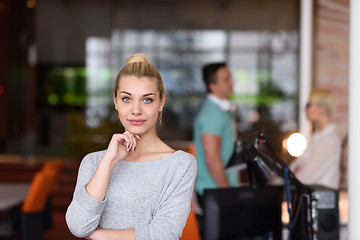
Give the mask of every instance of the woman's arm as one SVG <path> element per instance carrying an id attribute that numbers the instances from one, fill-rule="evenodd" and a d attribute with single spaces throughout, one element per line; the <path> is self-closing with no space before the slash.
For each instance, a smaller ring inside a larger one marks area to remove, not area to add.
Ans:
<path id="1" fill-rule="evenodd" d="M 105 229 L 99 228 L 95 230 L 87 239 L 92 240 L 135 240 L 135 233 L 134 229 Z"/>
<path id="2" fill-rule="evenodd" d="M 107 150 L 103 158 L 100 162 L 98 167 L 86 187 L 87 192 L 93 197 L 100 201 L 104 201 L 108 184 L 112 171 L 117 162 L 125 158 L 131 150 L 134 150 L 136 146 L 136 142 L 139 137 L 131 134 L 128 131 L 123 134 L 114 134 L 110 142 Z"/>
<path id="3" fill-rule="evenodd" d="M 196 160 L 193 155 L 186 153 L 176 155 L 177 159 L 172 159 L 173 165 L 171 169 L 169 169 L 168 174 L 169 179 L 164 179 L 167 187 L 163 191 L 159 197 L 158 207 L 153 211 L 153 217 L 150 222 L 145 222 L 141 224 L 135 225 L 136 240 L 178 240 L 180 237 L 184 228 L 191 209 L 191 201 L 196 174 L 197 167 L 196 166 Z"/>
<path id="4" fill-rule="evenodd" d="M 137 140 L 141 137 L 132 135 L 126 132 L 123 134 L 114 134 L 105 154 L 99 152 L 90 154 L 84 157 L 79 169 L 78 177 L 72 201 L 70 204 L 66 213 L 66 222 L 71 232 L 78 237 L 88 237 L 99 225 L 100 219 L 105 206 L 105 197 L 108 184 L 111 173 L 116 163 L 126 157 L 129 151 L 134 150 Z M 102 158 L 99 164 L 98 158 Z"/>

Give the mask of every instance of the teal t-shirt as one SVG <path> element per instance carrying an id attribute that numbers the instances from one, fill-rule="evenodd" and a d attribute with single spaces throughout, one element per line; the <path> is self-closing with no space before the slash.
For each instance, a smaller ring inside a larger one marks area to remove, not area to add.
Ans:
<path id="1" fill-rule="evenodd" d="M 213 134 L 221 138 L 221 156 L 224 166 L 229 162 L 234 148 L 234 134 L 232 126 L 232 120 L 230 111 L 222 111 L 219 106 L 210 99 L 207 98 L 195 121 L 193 138 L 195 145 L 196 156 L 198 163 L 198 168 L 195 186 L 197 192 L 202 196 L 204 189 L 216 188 L 218 187 L 209 173 L 205 160 L 205 156 L 202 144 L 202 134 L 206 133 L 209 134 Z M 227 173 L 228 180 L 231 186 L 237 186 L 238 181 L 236 171 L 231 173 Z"/>

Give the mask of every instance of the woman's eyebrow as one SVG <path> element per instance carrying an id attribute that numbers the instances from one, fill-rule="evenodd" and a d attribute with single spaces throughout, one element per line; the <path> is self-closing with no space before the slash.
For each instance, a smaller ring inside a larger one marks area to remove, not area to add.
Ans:
<path id="1" fill-rule="evenodd" d="M 156 96 L 156 94 L 154 93 L 146 93 L 148 94 L 144 94 L 143 97 L 144 97 L 153 96 L 151 95 Z M 126 94 L 131 96 L 132 94 L 128 92 L 124 91 L 119 92 L 125 94 Z"/>
<path id="2" fill-rule="evenodd" d="M 131 95 L 131 93 L 125 91 L 121 91 L 120 93 L 125 93 L 123 94 Z"/>

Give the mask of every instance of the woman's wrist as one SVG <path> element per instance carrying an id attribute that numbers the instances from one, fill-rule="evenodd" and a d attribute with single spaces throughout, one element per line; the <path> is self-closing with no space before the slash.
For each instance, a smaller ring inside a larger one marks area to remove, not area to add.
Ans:
<path id="1" fill-rule="evenodd" d="M 102 165 L 105 167 L 107 167 L 110 169 L 110 173 L 112 171 L 116 164 L 120 161 L 119 157 L 112 156 L 109 154 L 105 153 L 104 157 L 102 159 L 99 164 L 99 166 Z"/>

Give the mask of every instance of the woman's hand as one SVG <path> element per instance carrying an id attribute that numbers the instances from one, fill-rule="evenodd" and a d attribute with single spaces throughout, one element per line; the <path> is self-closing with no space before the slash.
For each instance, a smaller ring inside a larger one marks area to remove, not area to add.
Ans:
<path id="1" fill-rule="evenodd" d="M 110 159 L 116 163 L 117 162 L 124 159 L 128 155 L 130 151 L 135 151 L 137 141 L 141 138 L 140 135 L 134 135 L 131 133 L 126 131 L 122 134 L 114 134 L 108 146 L 108 148 L 104 157 Z"/>
<path id="2" fill-rule="evenodd" d="M 117 162 L 124 159 L 128 155 L 130 151 L 135 151 L 137 141 L 140 139 L 140 135 L 134 135 L 129 132 L 125 132 L 122 134 L 114 134 L 110 142 L 107 150 L 104 156 L 100 162 L 94 174 L 86 186 L 87 193 L 99 201 L 103 201 L 105 198 L 106 192 L 108 185 L 109 179 L 112 171 Z"/>
<path id="3" fill-rule="evenodd" d="M 89 236 L 84 238 L 87 240 L 99 240 L 103 239 L 101 237 L 101 232 L 99 227 Z"/>

